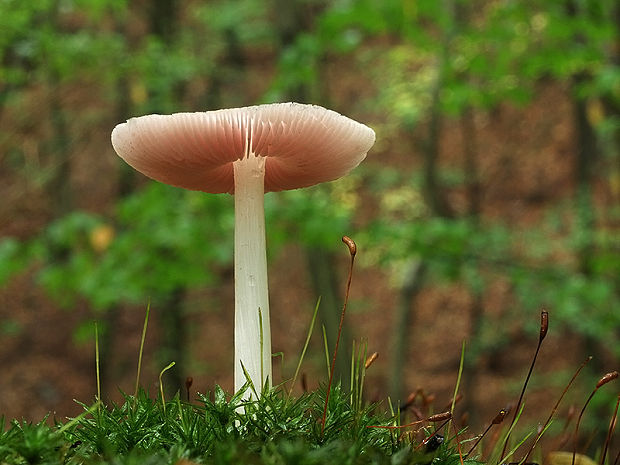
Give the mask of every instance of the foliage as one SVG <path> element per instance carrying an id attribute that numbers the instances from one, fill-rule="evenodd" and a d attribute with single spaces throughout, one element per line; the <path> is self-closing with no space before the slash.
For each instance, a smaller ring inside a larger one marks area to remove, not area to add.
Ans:
<path id="1" fill-rule="evenodd" d="M 587 108 L 587 122 L 595 129 L 600 157 L 593 161 L 590 189 L 598 194 L 591 209 L 578 207 L 574 198 L 566 204 L 543 205 L 550 215 L 524 231 L 502 217 L 463 214 L 439 215 L 430 208 L 421 177 L 386 167 L 381 161 L 339 182 L 306 190 L 267 195 L 266 208 L 270 253 L 291 240 L 308 247 L 337 248 L 337 237 L 358 230 L 356 240 L 364 247 L 359 261 L 387 268 L 396 287 L 402 287 L 405 267 L 413 260 L 423 259 L 433 277 L 427 283 L 456 282 L 464 284 L 474 296 L 482 296 L 493 283 L 506 282 L 514 297 L 513 310 L 551 305 L 555 321 L 586 337 L 605 342 L 609 351 L 620 356 L 617 331 L 620 265 L 617 230 L 619 181 L 618 148 L 620 73 L 617 63 L 617 2 L 609 0 L 501 2 L 366 0 L 328 2 L 299 0 L 302 13 L 295 38 L 278 49 L 278 3 L 258 0 L 190 2 L 167 19 L 172 33 L 163 35 L 149 21 L 150 3 L 136 4 L 122 0 L 0 1 L 0 115 L 4 124 L 0 139 L 3 166 L 25 166 L 11 175 L 22 176 L 25 188 L 52 192 L 48 167 L 69 166 L 77 157 L 101 157 L 102 148 L 83 154 L 83 141 L 134 114 L 195 110 L 277 100 L 303 85 L 316 103 L 339 102 L 339 111 L 363 112 L 379 134 L 377 151 L 395 151 L 410 157 L 411 172 L 424 163 L 416 157 L 427 150 L 426 130 L 436 115 L 455 125 L 473 112 L 491 119 L 502 105 L 533 102 L 541 82 L 551 82 Z M 164 299 L 176 290 L 216 284 L 220 268 L 229 267 L 232 259 L 232 204 L 227 196 L 212 196 L 151 184 L 136 190 L 131 182 L 118 197 L 102 200 L 102 215 L 77 210 L 54 220 L 42 230 L 0 240 L 0 286 L 25 269 L 32 269 L 40 284 L 67 307 L 82 299 L 101 311 L 121 303 L 144 303 L 147 298 Z M 29 144 L 42 138 L 61 139 L 57 126 L 32 131 L 40 108 L 56 122 L 60 114 L 80 128 L 67 144 Z M 439 191 L 460 191 L 475 181 L 463 169 L 439 165 Z M 478 344 L 494 345 L 502 336 L 494 327 Z M 297 453 L 297 444 L 270 446 L 283 455 Z M 364 83 L 350 92 L 349 82 Z M 92 99 L 81 101 L 77 89 Z"/>
<path id="2" fill-rule="evenodd" d="M 0 41 L 0 54 L 3 58 L 1 70 L 8 79 L 4 83 L 14 89 L 33 84 L 33 80 L 57 79 L 64 82 L 77 80 L 95 76 L 99 79 L 110 76 L 109 72 L 125 45 L 117 34 L 111 31 L 101 31 L 93 27 L 104 14 L 124 8 L 124 2 L 120 0 L 105 0 L 93 2 L 72 2 L 65 4 L 66 8 L 61 8 L 57 2 L 49 0 L 25 4 L 17 1 L 10 0 L 0 3 L 0 26 L 3 32 Z M 72 30 L 63 21 L 79 13 L 85 13 L 85 26 L 77 31 Z"/>
<path id="3" fill-rule="evenodd" d="M 578 224 L 561 224 L 554 226 L 551 220 L 544 220 L 540 226 L 529 231 L 514 231 L 499 222 L 483 223 L 474 218 L 446 218 L 429 216 L 423 205 L 419 192 L 411 188 L 404 188 L 399 184 L 394 188 L 384 190 L 382 196 L 383 217 L 372 223 L 359 237 L 360 241 L 368 244 L 371 248 L 362 259 L 369 265 L 379 264 L 389 271 L 396 287 L 400 287 L 412 257 L 424 261 L 428 266 L 432 282 L 462 282 L 474 293 L 481 293 L 500 277 L 511 283 L 516 300 L 514 307 L 517 311 L 522 308 L 552 308 L 554 323 L 600 340 L 613 341 L 617 339 L 614 331 L 620 324 L 620 313 L 613 311 L 618 301 L 617 279 L 620 262 L 616 253 L 617 241 L 606 233 L 596 238 L 591 260 L 595 263 L 592 273 L 586 274 L 579 271 L 573 257 L 559 261 L 556 257 L 566 250 L 577 250 L 580 236 L 584 234 Z M 500 336 L 496 329 L 473 342 L 484 347 L 487 343 L 484 338 Z M 620 353 L 620 344 L 610 344 L 606 347 L 617 357 Z M 559 230 L 569 231 L 564 240 L 558 240 Z M 589 318 L 584 322 L 583 309 L 588 309 Z M 379 243 L 372 243 L 375 237 L 383 238 Z M 396 221 L 403 217 L 407 221 Z"/>
<path id="4" fill-rule="evenodd" d="M 620 71 L 610 52 L 618 32 L 614 5 L 612 1 L 563 3 L 533 2 L 490 2 L 481 9 L 456 0 L 446 2 L 422 1 L 397 13 L 401 2 L 383 2 L 381 8 L 372 2 L 358 2 L 351 9 L 356 18 L 373 18 L 374 27 L 363 28 L 368 35 L 393 34 L 402 39 L 386 52 L 381 46 L 372 57 L 381 63 L 374 75 L 379 90 L 377 101 L 384 109 L 383 129 L 394 137 L 403 137 L 403 129 L 414 134 L 413 145 L 420 145 L 423 152 L 428 141 L 420 143 L 419 128 L 427 124 L 436 104 L 445 117 L 461 118 L 473 108 L 489 111 L 506 102 L 526 103 L 532 100 L 541 79 L 552 78 L 567 85 L 576 99 L 590 102 L 590 122 L 599 133 L 605 166 L 617 177 L 617 143 L 618 113 L 604 108 L 606 102 L 618 101 Z M 434 216 L 426 208 L 418 180 L 403 172 L 386 185 L 380 176 L 375 176 L 378 196 L 384 207 L 364 236 L 373 249 L 368 261 L 387 265 L 397 282 L 402 284 L 406 266 L 413 259 L 425 261 L 434 276 L 466 284 L 474 294 L 479 295 L 495 280 L 504 279 L 511 285 L 516 298 L 514 308 L 552 307 L 557 322 L 594 340 L 617 341 L 606 346 L 617 356 L 620 352 L 614 328 L 620 324 L 620 318 L 614 309 L 619 302 L 617 238 L 604 225 L 594 231 L 586 224 L 575 199 L 569 212 L 562 206 L 549 209 L 557 215 L 572 216 L 572 222 L 554 230 L 551 220 L 542 221 L 530 232 L 518 230 L 500 220 L 488 222 L 479 218 Z M 601 206 L 600 211 L 586 213 L 591 216 L 617 218 L 617 213 Z M 451 174 L 444 170 L 439 173 L 441 188 L 455 189 L 446 179 Z M 578 262 L 585 246 L 589 249 L 587 273 Z M 466 178 L 472 173 L 462 173 L 459 186 L 476 180 Z M 585 308 L 591 317 L 586 324 L 582 317 Z M 389 203 L 395 199 L 401 203 L 394 208 Z M 435 91 L 439 101 L 432 99 Z"/>
<path id="5" fill-rule="evenodd" d="M 41 236 L 26 244 L 10 238 L 0 241 L 0 260 L 3 264 L 0 282 L 21 271 L 29 264 L 39 263 L 38 280 L 58 302 L 65 306 L 72 306 L 78 297 L 85 298 L 97 309 L 102 310 L 121 303 L 142 304 L 148 299 L 162 299 L 177 289 L 213 284 L 217 279 L 217 268 L 231 266 L 233 254 L 233 229 L 234 223 L 232 199 L 225 195 L 209 195 L 199 192 L 191 192 L 157 183 L 148 183 L 143 189 L 118 204 L 114 216 L 108 217 L 77 211 L 52 223 Z M 304 244 L 332 248 L 339 232 L 347 229 L 357 199 L 352 190 L 352 179 L 326 188 L 318 186 L 305 192 L 297 191 L 269 195 L 266 208 L 270 244 L 275 249 L 290 236 L 300 237 Z"/>
<path id="6" fill-rule="evenodd" d="M 3 265 L 0 268 L 0 285 L 4 284 L 13 276 L 22 271 L 27 266 L 29 253 L 25 250 L 26 248 L 24 244 L 13 238 L 6 238 L 0 241 L 0 263 Z"/>
<path id="7" fill-rule="evenodd" d="M 170 187 L 156 183 L 150 183 L 142 190 L 119 204 L 114 218 L 106 218 L 82 212 L 75 212 L 53 223 L 37 242 L 42 243 L 36 258 L 43 265 L 39 273 L 40 282 L 65 305 L 71 305 L 77 296 L 87 298 L 96 309 L 103 309 L 121 303 L 143 303 L 147 298 L 160 299 L 180 288 L 194 287 L 217 279 L 217 274 L 213 267 L 231 262 L 232 256 L 232 234 L 233 220 L 230 199 L 223 196 L 211 196 Z"/>
<path id="8" fill-rule="evenodd" d="M 302 244 L 309 247 L 320 247 L 327 250 L 332 250 L 340 245 L 338 241 L 333 239 L 341 237 L 344 231 L 352 230 L 355 212 L 360 202 L 357 190 L 360 180 L 359 176 L 352 174 L 340 180 L 324 185 L 318 185 L 307 189 L 282 192 L 268 195 L 266 201 L 266 214 L 267 230 L 270 246 L 289 242 L 291 237 L 295 237 Z"/>
<path id="9" fill-rule="evenodd" d="M 327 56 L 356 54 L 372 37 L 395 36 L 399 41 L 380 56 L 380 73 L 375 74 L 379 107 L 388 110 L 386 125 L 413 130 L 426 120 L 431 109 L 433 88 L 441 84 L 440 103 L 443 113 L 459 116 L 467 108 L 489 109 L 507 100 L 523 101 L 531 98 L 538 78 L 549 76 L 570 81 L 583 74 L 575 90 L 579 98 L 617 96 L 618 68 L 608 61 L 607 49 L 616 32 L 612 2 L 581 2 L 572 9 L 560 4 L 551 5 L 544 2 L 492 3 L 479 12 L 459 0 L 443 2 L 423 1 L 408 6 L 392 1 L 337 2 L 322 9 L 311 31 L 301 31 L 279 58 L 279 70 L 267 94 L 270 100 L 300 85 L 316 88 L 321 78 L 319 66 Z M 129 81 L 131 103 L 136 113 L 179 110 L 178 95 L 199 76 L 240 71 L 225 60 L 233 45 L 242 49 L 274 43 L 273 30 L 268 27 L 269 8 L 262 3 L 248 0 L 241 6 L 224 1 L 191 7 L 183 18 L 191 27 L 177 29 L 172 41 L 152 34 L 132 46 L 119 31 L 132 19 L 127 3 L 117 0 L 102 0 L 95 2 L 70 2 L 61 9 L 55 1 L 30 4 L 2 2 L 3 35 L 1 44 L 7 98 L 35 78 L 51 76 L 63 82 L 96 76 L 111 84 L 122 78 Z M 212 236 L 216 248 L 199 247 L 199 231 L 229 223 L 205 220 L 224 201 L 187 194 L 192 206 L 156 220 L 155 203 L 171 212 L 185 194 L 166 196 L 141 192 L 120 201 L 117 220 L 78 212 L 54 222 L 34 250 L 5 239 L 0 249 L 3 264 L 1 282 L 22 268 L 32 254 L 45 264 L 40 282 L 68 303 L 78 293 L 100 309 L 119 301 L 144 301 L 145 296 L 165 295 L 177 287 L 198 284 L 200 269 L 206 283 L 214 278 L 205 268 L 226 261 L 221 229 Z M 618 265 L 613 252 L 617 246 L 608 236 L 593 258 L 594 275 L 582 276 L 561 266 L 559 272 L 525 273 L 531 269 L 528 250 L 521 259 L 513 254 L 516 241 L 508 227 L 500 224 L 481 225 L 467 219 L 448 219 L 417 216 L 415 224 L 397 223 L 381 210 L 365 237 L 383 238 L 372 253 L 394 267 L 412 257 L 430 258 L 440 274 L 453 279 L 465 279 L 477 292 L 485 285 L 473 262 L 518 261 L 504 271 L 524 304 L 533 306 L 556 301 L 568 324 L 578 308 L 595 307 L 604 312 L 617 298 L 617 284 L 612 281 Z M 337 187 L 282 194 L 267 203 L 267 212 L 273 219 L 271 242 L 276 245 L 294 236 L 307 245 L 334 244 L 333 238 L 350 229 L 356 185 L 346 188 L 348 201 L 340 202 Z M 402 202 L 419 191 L 404 175 L 389 192 Z M 595 123 L 610 148 L 614 132 L 614 116 L 598 116 Z M 104 235 L 106 230 L 116 237 L 105 251 L 94 250 L 87 235 Z M 603 314 L 604 322 L 584 331 L 592 335 L 609 323 Z M 67 27 L 67 22 L 81 13 L 78 30 Z M 183 212 L 182 231 L 175 230 L 174 216 Z M 537 237 L 538 249 L 547 250 L 547 238 Z M 569 249 L 576 250 L 578 245 L 564 242 Z M 381 174 L 369 173 L 371 181 Z M 568 47 L 576 53 L 563 53 Z M 206 33 L 212 40 L 201 40 Z"/>

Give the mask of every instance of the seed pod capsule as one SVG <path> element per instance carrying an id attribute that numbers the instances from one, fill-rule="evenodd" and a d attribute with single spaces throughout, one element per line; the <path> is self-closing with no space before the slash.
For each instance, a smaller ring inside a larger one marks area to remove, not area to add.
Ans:
<path id="1" fill-rule="evenodd" d="M 541 323 L 539 340 L 542 341 L 545 337 L 547 333 L 548 329 L 549 321 L 549 316 L 547 311 L 543 310 L 541 313 Z"/>
<path id="2" fill-rule="evenodd" d="M 449 410 L 445 412 L 439 413 L 431 416 L 427 418 L 427 421 L 432 422 L 436 422 L 448 420 L 452 418 L 452 414 Z"/>
<path id="3" fill-rule="evenodd" d="M 606 384 L 617 378 L 618 378 L 619 374 L 618 371 L 614 371 L 604 375 L 597 383 L 596 385 L 596 389 L 597 389 Z"/>
<path id="4" fill-rule="evenodd" d="M 494 425 L 502 423 L 508 412 L 504 409 L 501 409 L 496 417 L 492 420 L 492 424 Z"/>
<path id="5" fill-rule="evenodd" d="M 346 244 L 349 249 L 351 256 L 355 256 L 357 248 L 356 249 L 356 244 L 351 238 L 347 236 L 343 236 L 342 238 L 342 242 Z"/>

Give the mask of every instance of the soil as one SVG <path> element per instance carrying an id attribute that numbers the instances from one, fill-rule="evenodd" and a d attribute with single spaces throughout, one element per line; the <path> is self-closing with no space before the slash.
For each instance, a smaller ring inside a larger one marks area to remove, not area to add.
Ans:
<path id="1" fill-rule="evenodd" d="M 0 322 L 12 322 L 1 327 L 0 360 L 0 412 L 7 417 L 38 421 L 51 411 L 51 418 L 65 419 L 83 411 L 73 398 L 89 404 L 96 394 L 94 343 L 75 340 L 75 327 L 100 317 L 83 302 L 70 309 L 59 308 L 35 285 L 35 270 L 29 270 L 0 290 Z M 534 102 L 525 108 L 504 105 L 489 114 L 475 114 L 476 140 L 482 178 L 483 218 L 501 218 L 524 230 L 539 220 L 549 206 L 571 196 L 574 188 L 573 162 L 575 145 L 570 98 L 559 85 L 541 85 Z M 449 402 L 455 386 L 462 344 L 469 337 L 471 297 L 460 285 L 426 286 L 411 305 L 414 316 L 409 330 L 410 342 L 403 374 L 408 393 L 421 389 L 434 396 L 437 411 Z M 233 290 L 231 281 L 216 288 L 194 291 L 183 302 L 190 331 L 186 342 L 191 358 L 187 375 L 193 377 L 192 393 L 210 391 L 217 382 L 230 392 L 232 385 Z M 515 400 L 536 348 L 539 333 L 525 329 L 538 321 L 540 308 L 527 308 L 506 332 L 507 343 L 483 356 L 471 378 L 463 381 L 469 385 L 468 414 L 472 431 L 480 431 L 500 409 Z M 275 358 L 275 378 L 290 376 L 305 338 L 315 299 L 301 249 L 290 243 L 270 263 L 273 351 L 285 353 L 284 363 Z M 380 357 L 368 370 L 365 393 L 369 399 L 383 399 L 386 395 L 393 313 L 399 296 L 382 270 L 357 266 L 351 290 L 352 300 L 347 322 L 356 338 L 366 338 L 370 352 L 377 351 Z M 572 335 L 554 333 L 553 322 L 528 393 L 525 419 L 534 422 L 544 419 L 559 395 L 562 381 L 547 374 L 574 371 L 586 356 L 579 340 Z M 73 179 L 76 206 L 92 211 L 105 212 L 110 206 L 104 199 L 115 196 L 117 174 L 116 161 L 109 147 L 102 156 L 98 147 L 108 147 L 108 133 L 103 131 L 78 141 L 89 162 L 72 157 Z M 7 173 L 0 173 L 0 195 L 6 200 L 0 210 L 0 235 L 27 238 L 39 231 L 51 217 L 43 192 Z M 122 391 L 133 393 L 138 350 L 144 314 L 144 307 L 123 307 L 114 330 L 114 343 L 108 359 L 110 379 L 104 379 L 103 399 L 120 401 Z M 406 148 L 381 145 L 381 153 L 374 153 L 366 160 L 371 169 L 389 165 L 410 170 L 420 163 L 420 156 L 411 157 Z M 146 344 L 142 384 L 155 396 L 157 376 L 158 324 L 155 308 Z M 463 142 L 458 122 L 449 120 L 442 130 L 441 164 L 461 164 Z M 304 368 L 310 389 L 326 379 L 321 336 L 316 330 Z M 483 306 L 488 316 L 499 315 L 511 298 L 508 284 L 497 281 L 485 295 Z M 465 208 L 464 192 L 449 192 L 450 204 L 457 210 Z M 345 248 L 337 268 L 344 283 L 348 258 Z M 112 180 L 100 186 L 92 182 L 94 172 L 98 178 Z M 25 132 L 14 137 L 30 140 L 37 134 Z M 568 408 L 568 403 L 560 409 L 563 416 Z"/>

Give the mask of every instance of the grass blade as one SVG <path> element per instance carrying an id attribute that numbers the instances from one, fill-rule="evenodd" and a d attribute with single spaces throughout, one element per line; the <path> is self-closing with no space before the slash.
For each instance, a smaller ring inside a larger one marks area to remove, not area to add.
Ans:
<path id="1" fill-rule="evenodd" d="M 149 319 L 150 309 L 150 298 L 147 305 L 145 317 L 143 327 L 141 338 L 139 353 L 137 369 L 135 388 L 134 395 L 134 399 L 136 399 L 138 395 L 141 371 L 143 352 L 148 323 Z"/>
<path id="2" fill-rule="evenodd" d="M 290 397 L 296 382 L 299 372 L 307 350 L 311 337 L 316 320 L 317 315 L 321 300 L 321 297 L 319 297 L 316 304 L 310 325 L 303 348 L 292 380 L 291 386 L 288 392 L 287 401 Z"/>

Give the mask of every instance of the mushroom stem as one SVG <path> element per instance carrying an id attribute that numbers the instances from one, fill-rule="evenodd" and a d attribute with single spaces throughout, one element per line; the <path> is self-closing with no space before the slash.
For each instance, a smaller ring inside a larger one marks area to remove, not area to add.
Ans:
<path id="1" fill-rule="evenodd" d="M 259 395 L 267 378 L 271 386 L 272 375 L 271 364 L 271 343 L 269 311 L 264 210 L 264 188 L 265 158 L 256 156 L 248 150 L 247 156 L 234 162 L 235 204 L 235 290 L 234 381 L 235 393 L 247 382 L 244 367 Z"/>

